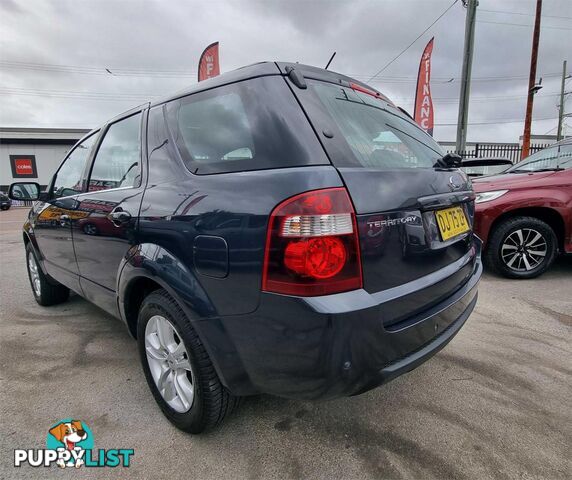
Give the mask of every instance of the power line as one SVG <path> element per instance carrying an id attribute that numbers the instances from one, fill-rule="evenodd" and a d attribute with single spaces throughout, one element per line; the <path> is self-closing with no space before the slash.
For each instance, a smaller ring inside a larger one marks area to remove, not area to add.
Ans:
<path id="1" fill-rule="evenodd" d="M 519 75 L 517 76 L 501 76 L 479 77 L 473 77 L 471 81 L 484 82 L 511 81 L 516 80 L 528 80 L 528 75 Z M 404 83 L 402 84 L 411 83 L 416 83 L 418 78 L 405 76 L 397 77 L 389 76 L 387 77 L 384 76 L 368 82 L 373 83 Z M 451 84 L 460 79 L 454 76 L 448 77 L 432 77 L 430 82 L 440 84 Z M 559 72 L 552 72 L 550 73 L 542 74 L 542 78 L 560 77 L 561 73 Z M 367 75 L 355 74 L 349 74 L 348 76 L 358 79 L 367 77 Z"/>
<path id="2" fill-rule="evenodd" d="M 415 43 L 447 13 L 459 0 L 454 0 L 452 4 L 448 7 L 439 15 L 435 21 L 434 21 L 420 34 L 404 49 L 396 56 L 375 74 L 368 80 L 370 81 L 376 77 L 395 61 L 404 53 Z"/>
<path id="3" fill-rule="evenodd" d="M 522 117 L 521 119 L 505 119 L 493 120 L 485 122 L 468 122 L 468 125 L 493 125 L 500 124 L 519 123 L 523 121 Z M 458 124 L 457 123 L 435 123 L 436 126 L 455 126 Z M 558 117 L 548 117 L 544 118 L 537 118 L 533 120 L 537 121 L 554 120 Z"/>
<path id="4" fill-rule="evenodd" d="M 494 101 L 495 102 L 500 101 L 504 101 L 519 100 L 527 97 L 527 95 L 514 95 L 510 96 L 483 96 L 471 97 L 470 101 L 473 102 L 475 101 L 480 102 Z M 457 97 L 432 97 L 432 100 L 437 101 L 441 103 L 457 103 L 460 99 Z M 390 96 L 393 101 L 397 100 L 402 101 L 413 101 L 415 97 L 396 97 Z M 559 93 L 552 93 L 546 94 L 546 93 L 542 95 L 537 97 L 537 99 L 556 97 L 559 96 Z"/>
<path id="5" fill-rule="evenodd" d="M 522 27 L 532 27 L 535 25 L 529 24 L 522 24 L 506 22 L 500 22 L 484 20 L 477 20 L 477 23 L 483 23 L 501 25 L 517 26 Z M 543 25 L 541 28 L 544 29 L 549 29 L 568 30 L 572 30 L 572 28 L 568 27 L 550 26 Z"/>
<path id="6" fill-rule="evenodd" d="M 162 94 L 138 93 L 108 92 L 101 92 L 85 91 L 81 92 L 64 90 L 43 89 L 33 88 L 5 87 L 0 87 L 0 94 L 11 95 L 54 96 L 52 97 L 69 98 L 119 99 L 148 100 L 162 96 Z M 501 95 L 499 96 L 480 96 L 472 97 L 471 101 L 483 102 L 488 101 L 500 101 L 526 98 L 526 95 Z M 445 103 L 456 103 L 459 97 L 453 96 L 447 97 L 433 97 L 433 100 Z M 559 93 L 550 92 L 548 93 L 544 92 L 537 98 L 548 98 L 558 96 Z M 392 99 L 398 99 L 401 101 L 408 101 L 413 100 L 413 97 L 402 97 L 396 96 Z"/>
<path id="7" fill-rule="evenodd" d="M 479 12 L 483 12 L 499 14 L 509 14 L 514 15 L 529 16 L 534 17 L 535 15 L 531 13 L 516 12 L 508 11 L 491 10 L 479 8 Z M 549 18 L 572 20 L 572 17 L 563 16 L 547 15 L 543 14 L 542 17 Z"/>
<path id="8" fill-rule="evenodd" d="M 89 67 L 85 66 L 71 65 L 43 64 L 27 62 L 22 62 L 0 61 L 0 67 L 39 71 L 67 73 L 95 75 L 112 76 L 125 76 L 167 78 L 191 77 L 192 78 L 196 77 L 196 73 L 190 71 L 174 70 L 145 69 L 141 68 Z"/>
<path id="9" fill-rule="evenodd" d="M 22 69 L 45 71 L 60 73 L 86 74 L 91 75 L 116 76 L 135 76 L 140 77 L 144 76 L 158 78 L 177 78 L 181 77 L 196 78 L 196 73 L 180 70 L 162 70 L 146 69 L 142 67 L 128 69 L 122 68 L 108 68 L 112 73 L 108 73 L 105 67 L 91 67 L 76 65 L 41 64 L 25 62 L 18 62 L 0 61 L 0 67 Z M 416 82 L 418 78 L 411 76 L 383 76 L 371 81 L 371 83 L 390 83 L 403 84 Z M 524 79 L 529 78 L 524 75 L 510 76 L 493 76 L 473 77 L 471 81 L 482 82 L 487 82 L 506 81 Z M 432 83 L 447 84 L 459 80 L 454 75 L 448 76 L 432 77 Z M 358 79 L 375 78 L 368 74 L 359 74 L 346 74 L 349 76 Z M 541 75 L 545 78 L 554 77 L 560 77 L 560 72 L 551 72 Z"/>

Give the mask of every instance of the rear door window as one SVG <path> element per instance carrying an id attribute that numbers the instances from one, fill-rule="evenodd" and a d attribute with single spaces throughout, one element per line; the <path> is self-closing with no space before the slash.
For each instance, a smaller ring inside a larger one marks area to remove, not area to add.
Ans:
<path id="1" fill-rule="evenodd" d="M 205 174 L 322 164 L 329 163 L 318 140 L 291 91 L 279 75 L 252 79 L 187 96 L 167 104 L 167 115 L 169 126 L 185 164 L 194 174 Z"/>
<path id="2" fill-rule="evenodd" d="M 359 167 L 381 169 L 432 168 L 438 159 L 443 156 L 443 152 L 438 144 L 404 115 L 385 101 L 346 87 L 318 81 L 309 81 L 309 94 L 318 99 L 318 101 L 312 100 L 314 110 L 317 102 L 321 109 L 320 117 L 328 116 L 342 135 L 336 135 L 338 146 L 340 136 L 352 153 L 340 155 L 334 153 L 330 156 L 337 167 Z"/>
<path id="3" fill-rule="evenodd" d="M 140 158 L 140 144 L 141 112 L 114 123 L 108 128 L 97 152 L 93 165 L 88 186 L 89 192 L 118 188 L 138 186 L 140 182 L 141 163 Z"/>

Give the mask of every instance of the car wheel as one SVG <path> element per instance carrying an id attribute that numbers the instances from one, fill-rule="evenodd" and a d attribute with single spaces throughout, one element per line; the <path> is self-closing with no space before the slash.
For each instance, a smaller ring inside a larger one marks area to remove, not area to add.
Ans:
<path id="1" fill-rule="evenodd" d="M 88 235 L 96 235 L 98 234 L 98 230 L 96 226 L 95 225 L 91 223 L 86 223 L 83 228 L 83 232 Z"/>
<path id="2" fill-rule="evenodd" d="M 43 306 L 50 306 L 65 302 L 69 296 L 69 289 L 51 279 L 48 279 L 41 269 L 39 265 L 31 244 L 28 244 L 26 248 L 26 258 L 28 275 L 34 296 L 37 303 Z"/>
<path id="3" fill-rule="evenodd" d="M 192 433 L 200 433 L 217 425 L 237 407 L 239 398 L 231 395 L 221 383 L 207 352 L 184 312 L 165 290 L 157 290 L 146 297 L 140 309 L 138 319 L 138 343 L 140 356 L 146 378 L 153 395 L 166 417 L 179 429 Z"/>
<path id="4" fill-rule="evenodd" d="M 524 279 L 537 277 L 546 271 L 554 261 L 557 251 L 557 238 L 551 227 L 546 223 L 534 217 L 514 217 L 503 222 L 497 226 L 491 236 L 485 255 L 485 261 L 488 267 L 507 277 Z"/>

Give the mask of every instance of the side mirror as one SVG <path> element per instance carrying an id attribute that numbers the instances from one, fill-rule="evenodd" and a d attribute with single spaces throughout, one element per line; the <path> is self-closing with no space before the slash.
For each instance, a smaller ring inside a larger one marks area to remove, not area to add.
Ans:
<path id="1" fill-rule="evenodd" d="M 448 153 L 439 159 L 435 165 L 436 167 L 447 168 L 460 168 L 462 164 L 462 157 L 455 153 Z"/>
<path id="2" fill-rule="evenodd" d="M 41 189 L 39 184 L 34 182 L 18 182 L 10 185 L 8 195 L 12 200 L 29 201 L 37 201 L 40 197 L 40 191 Z"/>

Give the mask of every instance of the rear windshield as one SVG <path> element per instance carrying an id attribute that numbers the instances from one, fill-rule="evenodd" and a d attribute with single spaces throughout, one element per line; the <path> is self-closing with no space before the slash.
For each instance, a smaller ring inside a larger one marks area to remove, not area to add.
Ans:
<path id="1" fill-rule="evenodd" d="M 323 164 L 329 163 L 313 130 L 283 78 L 279 76 L 272 76 L 252 79 L 193 94 L 167 104 L 167 116 L 170 128 L 183 159 L 189 169 L 196 174 L 206 174 Z"/>
<path id="2" fill-rule="evenodd" d="M 444 153 L 435 141 L 401 113 L 381 99 L 337 85 L 321 82 L 311 82 L 310 86 L 335 123 L 353 154 L 340 157 L 332 157 L 335 166 L 361 167 L 379 169 L 432 168 L 435 163 Z"/>

